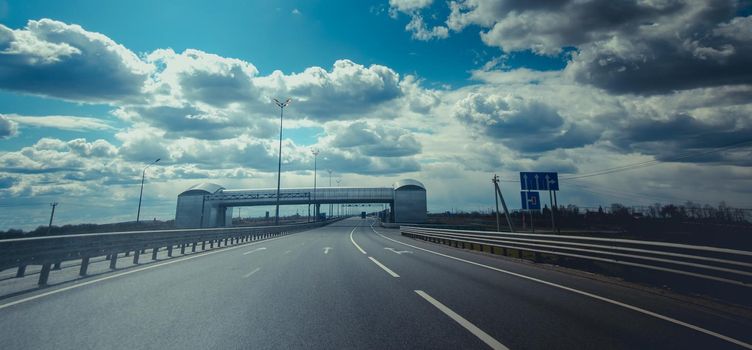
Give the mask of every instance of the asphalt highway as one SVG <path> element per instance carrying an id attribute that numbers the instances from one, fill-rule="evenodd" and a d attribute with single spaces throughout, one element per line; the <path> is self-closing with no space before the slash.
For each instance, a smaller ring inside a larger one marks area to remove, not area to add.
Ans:
<path id="1" fill-rule="evenodd" d="M 752 343 L 751 321 L 699 305 L 632 288 L 525 263 L 400 237 L 399 232 L 372 226 L 373 221 L 352 218 L 322 228 L 273 239 L 209 251 L 109 273 L 0 301 L 0 349 L 277 349 L 300 348 L 327 349 L 506 349 L 741 349 Z"/>

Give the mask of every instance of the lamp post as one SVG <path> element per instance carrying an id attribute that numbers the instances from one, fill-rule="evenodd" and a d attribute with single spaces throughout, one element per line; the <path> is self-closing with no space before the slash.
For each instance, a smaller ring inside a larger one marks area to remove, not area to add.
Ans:
<path id="1" fill-rule="evenodd" d="M 289 97 L 285 102 L 281 102 L 276 99 L 272 99 L 279 108 L 280 106 L 280 122 L 279 145 L 278 168 L 278 173 L 276 197 L 275 222 L 275 226 L 279 224 L 279 207 L 280 195 L 281 173 L 281 162 L 282 140 L 282 133 L 283 111 L 286 106 L 292 101 Z"/>
<path id="2" fill-rule="evenodd" d="M 317 206 L 316 197 L 317 175 L 317 157 L 320 152 L 315 149 L 311 149 L 312 153 L 314 156 L 314 191 L 313 195 L 314 215 L 314 221 L 318 221 L 318 211 L 316 210 Z"/>
<path id="3" fill-rule="evenodd" d="M 341 216 L 341 210 L 342 204 L 341 204 L 337 206 L 337 216 Z M 340 185 L 341 179 L 336 179 L 336 181 L 338 189 L 339 189 Z"/>
<path id="4" fill-rule="evenodd" d="M 137 218 L 136 222 L 139 223 L 140 219 L 140 212 L 142 200 L 143 190 L 145 178 L 145 172 L 147 168 L 156 163 L 160 161 L 161 158 L 157 158 L 156 160 L 150 163 L 145 167 L 144 168 L 142 172 L 142 178 L 140 192 L 138 208 L 137 214 Z"/>
<path id="5" fill-rule="evenodd" d="M 329 185 L 330 191 L 332 186 L 331 179 L 332 181 L 331 174 L 332 176 L 332 171 L 331 169 L 327 169 L 327 171 L 329 175 Z M 332 217 L 333 205 L 334 204 L 330 203 L 329 210 L 329 217 Z"/>

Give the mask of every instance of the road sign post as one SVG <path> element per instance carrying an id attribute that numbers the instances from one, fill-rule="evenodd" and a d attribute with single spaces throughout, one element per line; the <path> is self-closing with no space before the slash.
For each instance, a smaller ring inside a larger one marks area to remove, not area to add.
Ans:
<path id="1" fill-rule="evenodd" d="M 533 210 L 540 210 L 540 197 L 539 192 L 535 191 L 521 191 L 521 201 L 523 210 L 527 210 L 530 215 L 530 223 L 531 229 L 534 233 L 534 225 Z"/>
<path id="2" fill-rule="evenodd" d="M 520 180 L 521 190 L 530 193 L 539 193 L 529 191 L 549 191 L 549 196 L 551 208 L 551 213 L 552 231 L 557 229 L 554 209 L 556 193 L 559 189 L 558 173 L 554 172 L 520 172 Z M 531 227 L 534 232 L 533 215 L 531 211 Z M 523 205 L 523 209 L 532 210 L 524 204 Z M 535 197 L 538 199 L 538 205 L 540 205 L 539 197 Z M 530 200 L 526 196 L 525 200 Z"/>

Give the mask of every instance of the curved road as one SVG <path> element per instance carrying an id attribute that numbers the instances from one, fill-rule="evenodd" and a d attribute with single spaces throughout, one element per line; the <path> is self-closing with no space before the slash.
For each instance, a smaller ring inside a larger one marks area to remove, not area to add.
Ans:
<path id="1" fill-rule="evenodd" d="M 0 348 L 5 349 L 174 349 L 197 348 L 228 349 L 303 348 L 336 349 L 368 348 L 373 349 L 409 348 L 454 349 L 664 349 L 669 348 L 740 349 L 752 342 L 749 321 L 658 295 L 519 262 L 417 241 L 400 236 L 398 231 L 371 227 L 372 220 L 348 219 L 329 226 L 278 238 L 175 258 L 144 267 L 126 269 L 42 290 L 31 296 L 0 302 Z"/>

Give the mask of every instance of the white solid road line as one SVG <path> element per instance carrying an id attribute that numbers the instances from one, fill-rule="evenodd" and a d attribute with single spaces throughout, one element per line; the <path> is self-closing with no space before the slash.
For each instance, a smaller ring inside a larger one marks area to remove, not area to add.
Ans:
<path id="1" fill-rule="evenodd" d="M 369 256 L 369 259 L 388 273 L 393 277 L 398 278 L 396 277 L 400 277 L 400 276 L 390 269 L 388 268 L 384 265 L 374 258 Z"/>
<path id="2" fill-rule="evenodd" d="M 350 239 L 354 246 L 363 254 L 368 254 L 354 241 L 353 237 L 353 233 L 359 226 L 358 224 L 350 233 Z"/>
<path id="3" fill-rule="evenodd" d="M 243 255 L 247 255 L 258 251 L 262 251 L 268 249 L 265 247 L 261 247 L 250 251 L 244 252 Z"/>
<path id="4" fill-rule="evenodd" d="M 448 316 L 481 340 L 493 349 L 508 350 L 510 349 L 508 348 L 476 326 L 464 318 L 423 291 L 421 290 L 414 290 L 416 293 Z"/>
<path id="5" fill-rule="evenodd" d="M 290 237 L 290 235 L 274 238 L 262 241 L 248 243 L 236 246 L 227 247 L 209 251 L 197 253 L 187 256 L 178 258 L 155 264 L 132 270 L 128 270 L 120 273 L 103 277 L 98 279 L 90 280 L 54 290 L 24 298 L 0 305 L 0 309 L 3 309 L 12 306 L 69 290 L 89 285 L 99 282 L 131 274 L 158 267 L 167 265 L 192 259 L 245 247 L 249 245 L 254 245 L 268 242 L 284 238 Z"/>
<path id="6" fill-rule="evenodd" d="M 243 276 L 243 278 L 247 278 L 254 274 L 260 270 L 260 268 L 257 268 L 248 273 Z"/>
<path id="7" fill-rule="evenodd" d="M 372 227 L 375 233 L 388 240 L 407 246 L 451 259 L 503 273 L 532 281 L 585 296 L 628 309 L 653 317 L 663 320 L 703 333 L 748 349 L 752 349 L 752 344 L 726 336 L 716 332 L 663 315 L 635 306 L 573 288 L 521 274 L 471 261 L 430 250 L 396 240 L 385 236 L 377 231 Z"/>

